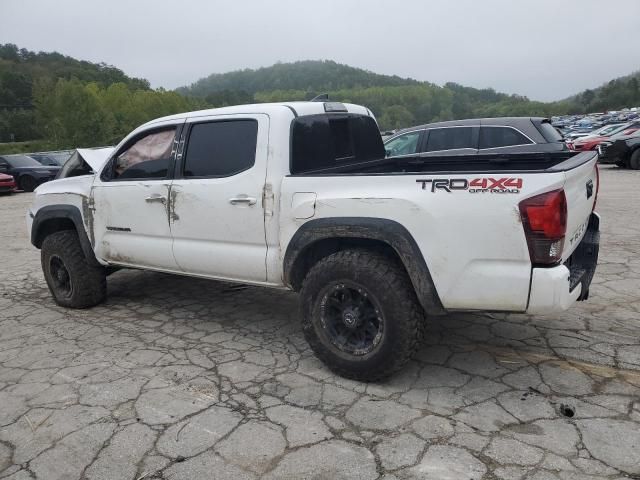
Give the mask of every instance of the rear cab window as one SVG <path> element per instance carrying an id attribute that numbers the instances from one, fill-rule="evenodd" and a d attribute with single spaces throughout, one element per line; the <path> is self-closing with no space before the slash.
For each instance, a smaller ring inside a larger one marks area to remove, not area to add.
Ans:
<path id="1" fill-rule="evenodd" d="M 385 158 L 385 150 L 378 126 L 373 118 L 365 115 L 349 114 L 319 114 L 299 117 L 293 121 L 291 131 L 291 151 L 290 170 L 292 174 L 300 174 L 317 172 L 337 167 Z"/>

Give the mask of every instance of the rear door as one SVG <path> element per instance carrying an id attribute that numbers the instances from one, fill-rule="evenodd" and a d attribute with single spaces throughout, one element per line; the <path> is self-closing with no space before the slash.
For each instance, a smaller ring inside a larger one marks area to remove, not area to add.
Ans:
<path id="1" fill-rule="evenodd" d="M 265 184 L 267 164 L 269 117 L 263 114 L 243 115 L 190 118 L 187 122 L 184 137 L 184 150 L 178 154 L 180 158 L 171 191 L 171 229 L 173 236 L 173 253 L 180 268 L 186 272 L 219 278 L 255 282 L 266 282 L 266 247 L 263 201 L 263 189 Z"/>

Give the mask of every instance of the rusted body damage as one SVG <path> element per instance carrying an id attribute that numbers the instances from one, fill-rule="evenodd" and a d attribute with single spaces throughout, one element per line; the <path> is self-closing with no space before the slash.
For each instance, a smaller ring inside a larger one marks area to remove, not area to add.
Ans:
<path id="1" fill-rule="evenodd" d="M 180 216 L 176 214 L 176 202 L 178 195 L 178 191 L 174 188 L 169 187 L 169 200 L 166 206 L 169 223 L 171 223 L 179 220 Z"/>
<path id="2" fill-rule="evenodd" d="M 446 313 L 435 289 L 431 275 L 415 241 L 404 227 L 395 221 L 377 218 L 339 217 L 337 218 L 325 218 L 309 221 L 300 227 L 289 244 L 284 259 L 284 283 L 296 291 L 300 289 L 305 272 L 318 256 L 324 256 L 333 250 L 337 250 L 344 244 L 357 246 L 378 247 L 399 258 L 410 278 L 422 306 L 429 315 L 442 315 Z"/>
<path id="3" fill-rule="evenodd" d="M 94 211 L 95 211 L 93 199 L 89 198 L 85 196 L 82 196 L 82 214 L 86 231 L 88 235 L 91 246 L 95 245 L 94 228 Z"/>

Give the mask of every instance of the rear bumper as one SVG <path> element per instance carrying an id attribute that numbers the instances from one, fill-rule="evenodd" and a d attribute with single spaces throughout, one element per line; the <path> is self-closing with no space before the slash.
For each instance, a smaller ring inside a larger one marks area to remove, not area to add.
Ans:
<path id="1" fill-rule="evenodd" d="M 531 287 L 528 307 L 526 312 L 533 314 L 543 314 L 559 312 L 567 309 L 576 301 L 587 300 L 589 293 L 589 289 L 597 264 L 599 249 L 599 217 L 596 213 L 592 213 L 587 230 L 581 242 L 571 256 L 564 264 L 550 268 L 534 268 L 532 272 Z"/>

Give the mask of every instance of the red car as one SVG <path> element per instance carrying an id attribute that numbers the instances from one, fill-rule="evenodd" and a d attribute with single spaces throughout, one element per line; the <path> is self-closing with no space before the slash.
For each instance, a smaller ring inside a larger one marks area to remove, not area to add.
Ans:
<path id="1" fill-rule="evenodd" d="M 601 143 L 605 141 L 611 141 L 612 137 L 618 135 L 628 135 L 640 129 L 639 127 L 632 127 L 620 132 L 615 132 L 615 135 L 611 136 L 610 135 L 596 136 L 589 136 L 584 138 L 580 138 L 574 141 L 569 147 L 571 150 L 580 151 L 590 151 L 595 150 L 597 146 Z"/>
<path id="2" fill-rule="evenodd" d="M 16 189 L 16 183 L 14 177 L 8 174 L 0 173 L 0 193 L 13 193 Z"/>

